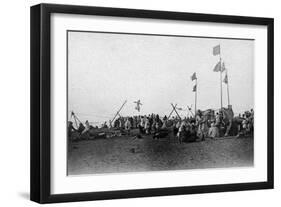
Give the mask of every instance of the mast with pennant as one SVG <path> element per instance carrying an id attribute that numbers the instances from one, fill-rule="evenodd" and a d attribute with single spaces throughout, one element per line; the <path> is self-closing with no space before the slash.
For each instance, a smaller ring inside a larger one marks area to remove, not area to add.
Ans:
<path id="1" fill-rule="evenodd" d="M 224 82 L 227 86 L 227 93 L 228 107 L 232 106 L 230 105 L 229 90 L 229 85 L 227 69 L 226 70 L 225 65 L 223 61 L 222 60 L 221 53 L 221 49 L 220 45 L 218 45 L 213 48 L 213 55 L 215 56 L 219 55 L 219 62 L 218 62 L 213 70 L 215 72 L 219 72 L 220 74 L 220 106 L 222 109 L 223 105 L 223 97 L 222 86 L 222 82 Z M 223 81 L 222 79 L 222 74 L 225 70 L 225 76 Z"/>
<path id="2" fill-rule="evenodd" d="M 193 90 L 191 91 L 195 92 L 195 108 L 194 111 L 195 109 L 194 116 L 196 116 L 197 106 L 197 83 L 198 85 L 197 80 L 196 72 L 195 71 L 191 77 L 191 80 L 194 81 L 195 79 L 195 85 L 193 86 Z"/>

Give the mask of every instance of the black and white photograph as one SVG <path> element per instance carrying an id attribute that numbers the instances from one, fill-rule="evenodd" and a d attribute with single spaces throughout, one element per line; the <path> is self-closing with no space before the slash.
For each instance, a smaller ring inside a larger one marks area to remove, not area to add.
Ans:
<path id="1" fill-rule="evenodd" d="M 73 176 L 97 174 L 143 172 L 224 168 L 250 168 L 254 166 L 254 113 L 255 109 L 254 96 L 254 55 L 255 39 L 203 36 L 186 36 L 161 34 L 125 33 L 92 31 L 66 30 L 67 100 L 67 176 Z"/>
<path id="2" fill-rule="evenodd" d="M 199 13 L 188 11 L 142 9 L 75 5 L 55 4 L 38 4 L 31 7 L 30 56 L 31 65 L 30 70 L 30 118 L 30 200 L 40 203 L 49 203 L 181 195 L 269 189 L 274 188 L 274 18 L 246 15 L 235 15 L 228 12 L 223 13 L 207 12 Z M 199 199 L 194 199 L 196 206 Z M 216 194 L 214 201 L 218 200 Z"/>
<path id="3" fill-rule="evenodd" d="M 218 0 L 174 1 L 129 0 L 85 0 L 81 1 L 45 0 L 26 1 L 2 1 L 1 8 L 1 86 L 1 169 L 0 206 L 33 207 L 43 204 L 61 207 L 112 207 L 144 207 L 148 206 L 175 207 L 197 206 L 220 207 L 268 206 L 272 203 L 281 203 L 281 181 L 278 177 L 281 173 L 280 151 L 281 121 L 281 69 L 281 40 L 281 13 L 278 1 L 261 1 L 257 2 L 241 0 L 230 1 Z"/>

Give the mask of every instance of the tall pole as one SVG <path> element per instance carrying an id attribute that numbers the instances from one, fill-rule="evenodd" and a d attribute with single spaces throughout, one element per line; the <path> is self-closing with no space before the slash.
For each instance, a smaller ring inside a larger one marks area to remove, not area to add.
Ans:
<path id="1" fill-rule="evenodd" d="M 197 92 L 198 88 L 197 81 L 197 77 L 196 80 L 196 84 L 195 97 L 195 111 L 194 115 L 196 118 L 197 104 Z"/>
<path id="2" fill-rule="evenodd" d="M 78 127 L 77 120 L 73 111 L 72 110 L 71 115 L 74 119 L 77 129 Z"/>
<path id="3" fill-rule="evenodd" d="M 114 121 L 118 114 L 120 117 L 119 113 L 122 109 L 126 103 L 127 101 L 126 99 L 125 101 L 117 112 L 112 120 L 112 123 Z"/>
<path id="4" fill-rule="evenodd" d="M 221 108 L 221 110 L 223 105 L 222 98 L 222 74 L 221 65 L 222 67 L 221 62 L 221 53 L 220 56 L 220 96 Z"/>
<path id="5" fill-rule="evenodd" d="M 227 83 L 227 94 L 228 102 L 228 106 L 230 106 L 230 102 L 229 91 L 229 79 L 227 69 L 226 69 Z"/>

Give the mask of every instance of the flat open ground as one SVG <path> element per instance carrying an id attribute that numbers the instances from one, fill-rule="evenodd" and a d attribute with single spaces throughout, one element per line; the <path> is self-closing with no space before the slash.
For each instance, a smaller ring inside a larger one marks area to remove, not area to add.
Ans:
<path id="1" fill-rule="evenodd" d="M 151 136 L 145 136 L 141 139 L 136 139 L 131 136 L 120 136 L 111 138 L 82 141 L 70 143 L 68 154 L 68 175 L 75 175 L 84 174 L 107 173 L 132 172 L 170 170 L 197 169 L 207 168 L 236 167 L 253 166 L 253 138 L 249 137 L 244 137 L 238 138 L 232 137 L 212 139 L 208 139 L 202 142 L 184 143 L 180 144 L 173 138 L 166 138 L 159 140 L 153 140 Z"/>

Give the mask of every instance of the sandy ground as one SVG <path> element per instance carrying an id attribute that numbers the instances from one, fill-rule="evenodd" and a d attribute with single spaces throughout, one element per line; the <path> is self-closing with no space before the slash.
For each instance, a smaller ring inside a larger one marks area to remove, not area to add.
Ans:
<path id="1" fill-rule="evenodd" d="M 91 140 L 75 142 L 69 145 L 68 158 L 68 175 L 104 173 L 114 173 L 123 172 L 173 170 L 210 168 L 229 167 L 253 166 L 253 138 L 249 137 L 236 138 L 232 137 L 212 139 L 207 139 L 202 142 L 184 143 L 180 144 L 173 138 L 167 138 L 159 140 L 153 140 L 151 136 L 147 136 L 140 139 L 136 139 L 131 136 L 121 136 L 112 138 Z"/>

